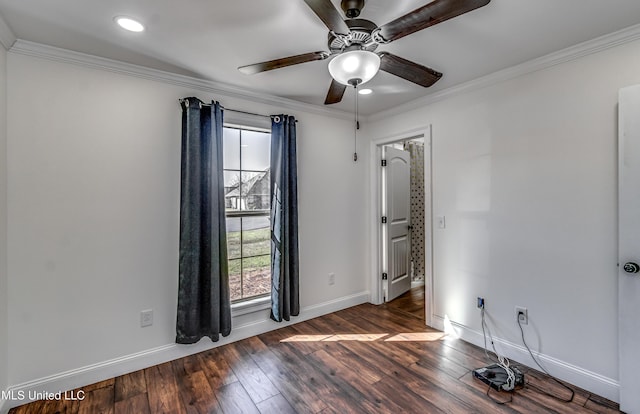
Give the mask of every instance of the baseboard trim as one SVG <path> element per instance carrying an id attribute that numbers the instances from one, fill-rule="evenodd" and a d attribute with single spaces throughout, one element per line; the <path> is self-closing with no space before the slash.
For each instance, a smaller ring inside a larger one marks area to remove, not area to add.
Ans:
<path id="1" fill-rule="evenodd" d="M 269 314 L 265 312 L 265 319 L 235 327 L 230 335 L 215 343 L 205 338 L 196 344 L 188 345 L 169 344 L 87 366 L 52 375 L 9 387 L 4 395 L 29 395 L 29 392 L 50 392 L 55 393 L 74 389 L 152 366 L 170 361 L 250 337 L 297 323 L 357 305 L 368 302 L 370 298 L 370 292 L 364 291 L 319 304 L 302 308 L 299 316 L 292 318 L 290 322 L 277 323 L 267 318 Z M 0 413 L 5 414 L 12 408 L 30 402 L 25 400 L 13 399 L 8 400 L 0 399 Z"/>
<path id="2" fill-rule="evenodd" d="M 586 390 L 615 402 L 619 402 L 619 383 L 615 380 L 571 364 L 533 350 L 534 355 L 548 371 L 552 375 Z M 494 337 L 494 343 L 499 344 L 498 352 L 503 352 L 506 357 L 521 364 L 538 369 L 525 347 L 502 339 Z M 482 333 L 450 320 L 451 326 L 459 338 L 480 347 L 484 347 L 484 338 Z M 433 315 L 433 327 L 445 331 L 445 321 L 442 317 Z"/>

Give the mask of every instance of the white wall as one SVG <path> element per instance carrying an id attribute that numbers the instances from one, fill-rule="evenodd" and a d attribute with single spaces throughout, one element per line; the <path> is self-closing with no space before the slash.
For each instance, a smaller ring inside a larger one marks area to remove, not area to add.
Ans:
<path id="1" fill-rule="evenodd" d="M 306 308 L 365 292 L 367 288 L 366 218 L 360 211 L 366 200 L 366 159 L 355 166 L 351 161 L 350 138 L 352 129 L 349 121 L 269 106 L 139 78 L 21 55 L 9 52 L 8 204 L 9 306 L 9 383 L 14 385 L 174 343 L 177 288 L 181 111 L 177 99 L 188 96 L 220 100 L 226 107 L 261 113 L 290 113 L 298 118 L 301 275 L 301 305 Z M 153 327 L 139 328 L 139 311 L 150 308 L 155 310 Z M 327 285 L 327 272 L 336 272 L 336 285 Z M 256 321 L 268 320 L 268 311 L 261 311 Z"/>
<path id="2" fill-rule="evenodd" d="M 7 186 L 7 168 L 6 145 L 7 141 L 6 114 L 6 61 L 7 55 L 6 51 L 2 45 L 0 45 L 0 390 L 6 390 L 8 383 L 7 369 L 8 365 L 8 333 L 7 280 Z"/>
<path id="3" fill-rule="evenodd" d="M 521 344 L 514 313 L 514 306 L 528 307 L 530 322 L 526 330 L 531 345 L 545 355 L 607 379 L 617 380 L 617 227 L 616 216 L 617 92 L 620 87 L 640 83 L 640 42 L 637 41 L 478 90 L 457 95 L 402 114 L 368 123 L 371 138 L 390 136 L 431 123 L 433 127 L 433 215 L 446 217 L 446 230 L 434 229 L 435 314 L 480 333 L 480 313 L 476 308 L 476 296 L 484 296 L 494 335 L 514 344 Z"/>

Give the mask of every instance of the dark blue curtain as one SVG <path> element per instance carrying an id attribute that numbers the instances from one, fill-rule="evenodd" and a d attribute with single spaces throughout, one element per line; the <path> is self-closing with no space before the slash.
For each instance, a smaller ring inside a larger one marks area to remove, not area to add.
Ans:
<path id="1" fill-rule="evenodd" d="M 226 337 L 231 331 L 231 317 L 228 272 L 224 195 L 222 136 L 223 114 L 221 106 L 216 102 L 206 106 L 196 98 L 182 99 L 182 144 L 179 265 L 179 286 L 176 334 L 176 342 L 183 344 L 195 343 L 205 336 L 216 342 L 221 334 Z"/>
<path id="2" fill-rule="evenodd" d="M 290 316 L 297 316 L 300 310 L 299 297 L 299 272 L 298 227 L 297 176 L 296 131 L 296 122 L 294 116 L 280 115 L 272 117 L 271 152 L 271 220 L 272 264 L 271 317 L 274 321 L 290 320 Z"/>

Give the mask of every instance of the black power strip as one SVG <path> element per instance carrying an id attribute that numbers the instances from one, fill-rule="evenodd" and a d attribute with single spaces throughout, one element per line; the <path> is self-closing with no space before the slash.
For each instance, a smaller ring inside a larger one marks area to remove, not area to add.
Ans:
<path id="1" fill-rule="evenodd" d="M 493 364 L 482 368 L 479 368 L 473 371 L 474 377 L 489 385 L 496 390 L 499 391 L 503 390 L 502 386 L 507 383 L 508 375 L 505 369 L 501 366 L 497 364 Z M 509 367 L 513 372 L 515 376 L 515 387 L 522 386 L 524 385 L 524 375 L 516 366 Z"/>

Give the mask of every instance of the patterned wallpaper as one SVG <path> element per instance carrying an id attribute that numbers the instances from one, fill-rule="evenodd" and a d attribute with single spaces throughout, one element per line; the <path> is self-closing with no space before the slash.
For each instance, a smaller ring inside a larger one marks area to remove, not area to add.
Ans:
<path id="1" fill-rule="evenodd" d="M 424 143 L 413 141 L 407 141 L 404 146 L 406 150 L 410 152 L 411 164 L 411 181 L 410 185 L 411 199 L 411 222 L 412 226 L 411 243 L 411 251 L 413 271 L 413 280 L 424 280 L 425 276 L 425 247 L 424 234 L 425 228 L 424 205 L 425 201 L 424 182 Z"/>

